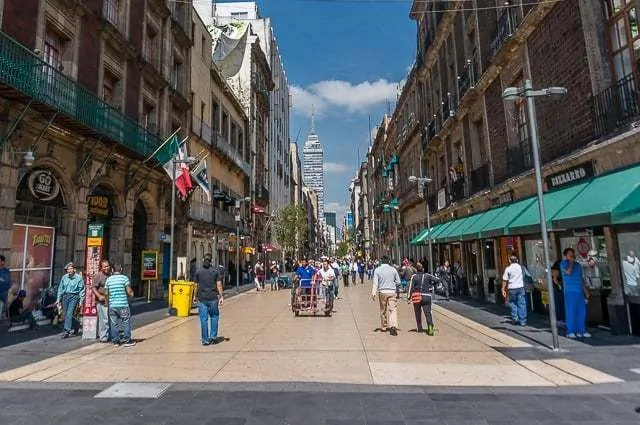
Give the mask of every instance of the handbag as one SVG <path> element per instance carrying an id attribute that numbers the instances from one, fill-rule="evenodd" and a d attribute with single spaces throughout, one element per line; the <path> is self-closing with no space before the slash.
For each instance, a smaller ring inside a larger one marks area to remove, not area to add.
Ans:
<path id="1" fill-rule="evenodd" d="M 420 304 L 422 301 L 422 293 L 424 284 L 424 280 L 425 274 L 424 275 L 423 273 L 422 278 L 421 286 L 419 291 L 413 292 L 411 294 L 411 302 L 414 304 Z M 413 276 L 412 279 L 413 281 Z"/>

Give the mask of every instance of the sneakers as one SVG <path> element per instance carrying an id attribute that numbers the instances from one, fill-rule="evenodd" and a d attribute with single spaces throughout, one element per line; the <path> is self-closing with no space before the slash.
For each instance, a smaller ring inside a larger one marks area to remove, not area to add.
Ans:
<path id="1" fill-rule="evenodd" d="M 572 339 L 576 339 L 576 334 L 574 333 L 570 333 L 566 335 L 567 338 Z"/>
<path id="2" fill-rule="evenodd" d="M 588 332 L 584 332 L 586 333 L 580 334 L 579 333 L 578 337 L 583 338 L 590 338 L 593 336 Z"/>
<path id="3" fill-rule="evenodd" d="M 136 345 L 136 342 L 132 340 L 131 341 L 125 342 L 123 345 L 123 347 L 132 347 Z"/>
<path id="4" fill-rule="evenodd" d="M 427 335 L 430 336 L 434 336 L 435 332 L 434 331 L 434 326 L 432 325 L 428 325 L 427 331 Z"/>
<path id="5" fill-rule="evenodd" d="M 61 335 L 61 339 L 66 339 L 70 337 L 70 332 L 63 332 Z"/>
<path id="6" fill-rule="evenodd" d="M 397 330 L 395 327 L 391 327 L 389 331 L 390 335 L 395 336 L 397 336 L 398 335 Z"/>

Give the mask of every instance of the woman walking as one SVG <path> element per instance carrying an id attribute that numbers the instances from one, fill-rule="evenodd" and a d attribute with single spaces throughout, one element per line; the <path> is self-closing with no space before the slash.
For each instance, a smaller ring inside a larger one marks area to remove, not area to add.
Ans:
<path id="1" fill-rule="evenodd" d="M 417 332 L 421 333 L 425 331 L 422 325 L 422 312 L 425 315 L 427 323 L 427 329 L 426 333 L 430 336 L 434 336 L 434 326 L 431 308 L 432 308 L 432 292 L 437 278 L 424 272 L 424 266 L 420 263 L 415 264 L 416 272 L 411 278 L 409 282 L 408 293 L 408 302 L 413 304 L 417 327 Z"/>

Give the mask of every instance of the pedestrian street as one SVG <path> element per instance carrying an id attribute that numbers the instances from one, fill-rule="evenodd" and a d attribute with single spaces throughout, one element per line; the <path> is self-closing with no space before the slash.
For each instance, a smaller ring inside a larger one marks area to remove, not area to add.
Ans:
<path id="1" fill-rule="evenodd" d="M 115 348 L 108 344 L 94 344 L 38 362 L 1 373 L 0 381 L 35 382 L 205 382 L 300 382 L 350 384 L 486 387 L 524 386 L 549 387 L 622 382 L 619 379 L 567 359 L 515 361 L 500 353 L 500 349 L 532 349 L 528 344 L 448 311 L 443 303 L 435 306 L 436 336 L 416 333 L 413 311 L 402 299 L 399 304 L 399 335 L 395 337 L 379 331 L 378 303 L 371 300 L 369 283 L 342 289 L 333 317 L 294 317 L 289 308 L 289 291 L 246 293 L 232 298 L 222 307 L 220 327 L 224 342 L 210 346 L 200 345 L 198 316 L 192 314 L 189 318 L 168 317 L 136 330 L 133 336 L 138 342 L 137 347 Z"/>

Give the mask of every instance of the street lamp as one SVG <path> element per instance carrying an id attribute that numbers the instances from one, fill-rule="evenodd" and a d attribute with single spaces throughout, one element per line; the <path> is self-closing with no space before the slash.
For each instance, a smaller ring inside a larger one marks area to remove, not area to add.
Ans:
<path id="1" fill-rule="evenodd" d="M 567 89 L 563 87 L 550 87 L 534 91 L 531 80 L 526 80 L 523 87 L 508 87 L 503 92 L 503 98 L 506 102 L 524 98 L 527 103 L 526 105 L 528 114 L 529 130 L 531 137 L 533 159 L 539 208 L 540 224 L 543 242 L 543 246 L 547 287 L 549 295 L 549 311 L 550 325 L 552 333 L 553 350 L 559 350 L 559 343 L 553 283 L 551 271 L 551 265 L 549 247 L 549 242 L 544 204 L 544 196 L 542 184 L 542 174 L 539 147 L 537 119 L 534 98 L 542 96 L 549 97 L 555 100 L 559 100 L 567 93 Z"/>
<path id="2" fill-rule="evenodd" d="M 426 206 L 426 211 L 428 238 L 429 273 L 432 274 L 434 273 L 433 263 L 432 242 L 429 202 L 425 192 L 427 191 L 428 184 L 432 182 L 432 178 L 411 176 L 409 178 L 409 182 L 413 183 L 417 183 L 418 187 L 418 193 L 419 197 L 424 198 Z"/>
<path id="3" fill-rule="evenodd" d="M 235 205 L 236 213 L 235 217 L 236 225 L 236 291 L 239 295 L 240 277 L 240 223 L 241 219 L 240 212 L 241 203 L 250 202 L 252 197 L 246 197 L 239 200 L 236 200 Z"/>
<path id="4" fill-rule="evenodd" d="M 170 241 L 169 270 L 169 278 L 170 280 L 174 278 L 173 273 L 174 248 L 175 234 L 175 209 L 176 187 L 176 164 L 187 164 L 189 165 L 197 162 L 197 159 L 193 157 L 187 157 L 182 159 L 177 158 L 171 159 L 172 165 L 172 184 L 171 207 L 171 220 L 170 227 L 171 237 Z"/>
<path id="5" fill-rule="evenodd" d="M 382 208 L 390 210 L 392 209 L 396 211 L 393 215 L 394 219 L 394 236 L 395 242 L 396 258 L 398 262 L 398 264 L 401 264 L 402 259 L 400 257 L 400 251 L 398 237 L 398 227 L 397 212 L 399 211 L 399 207 L 396 205 L 385 204 Z"/>

